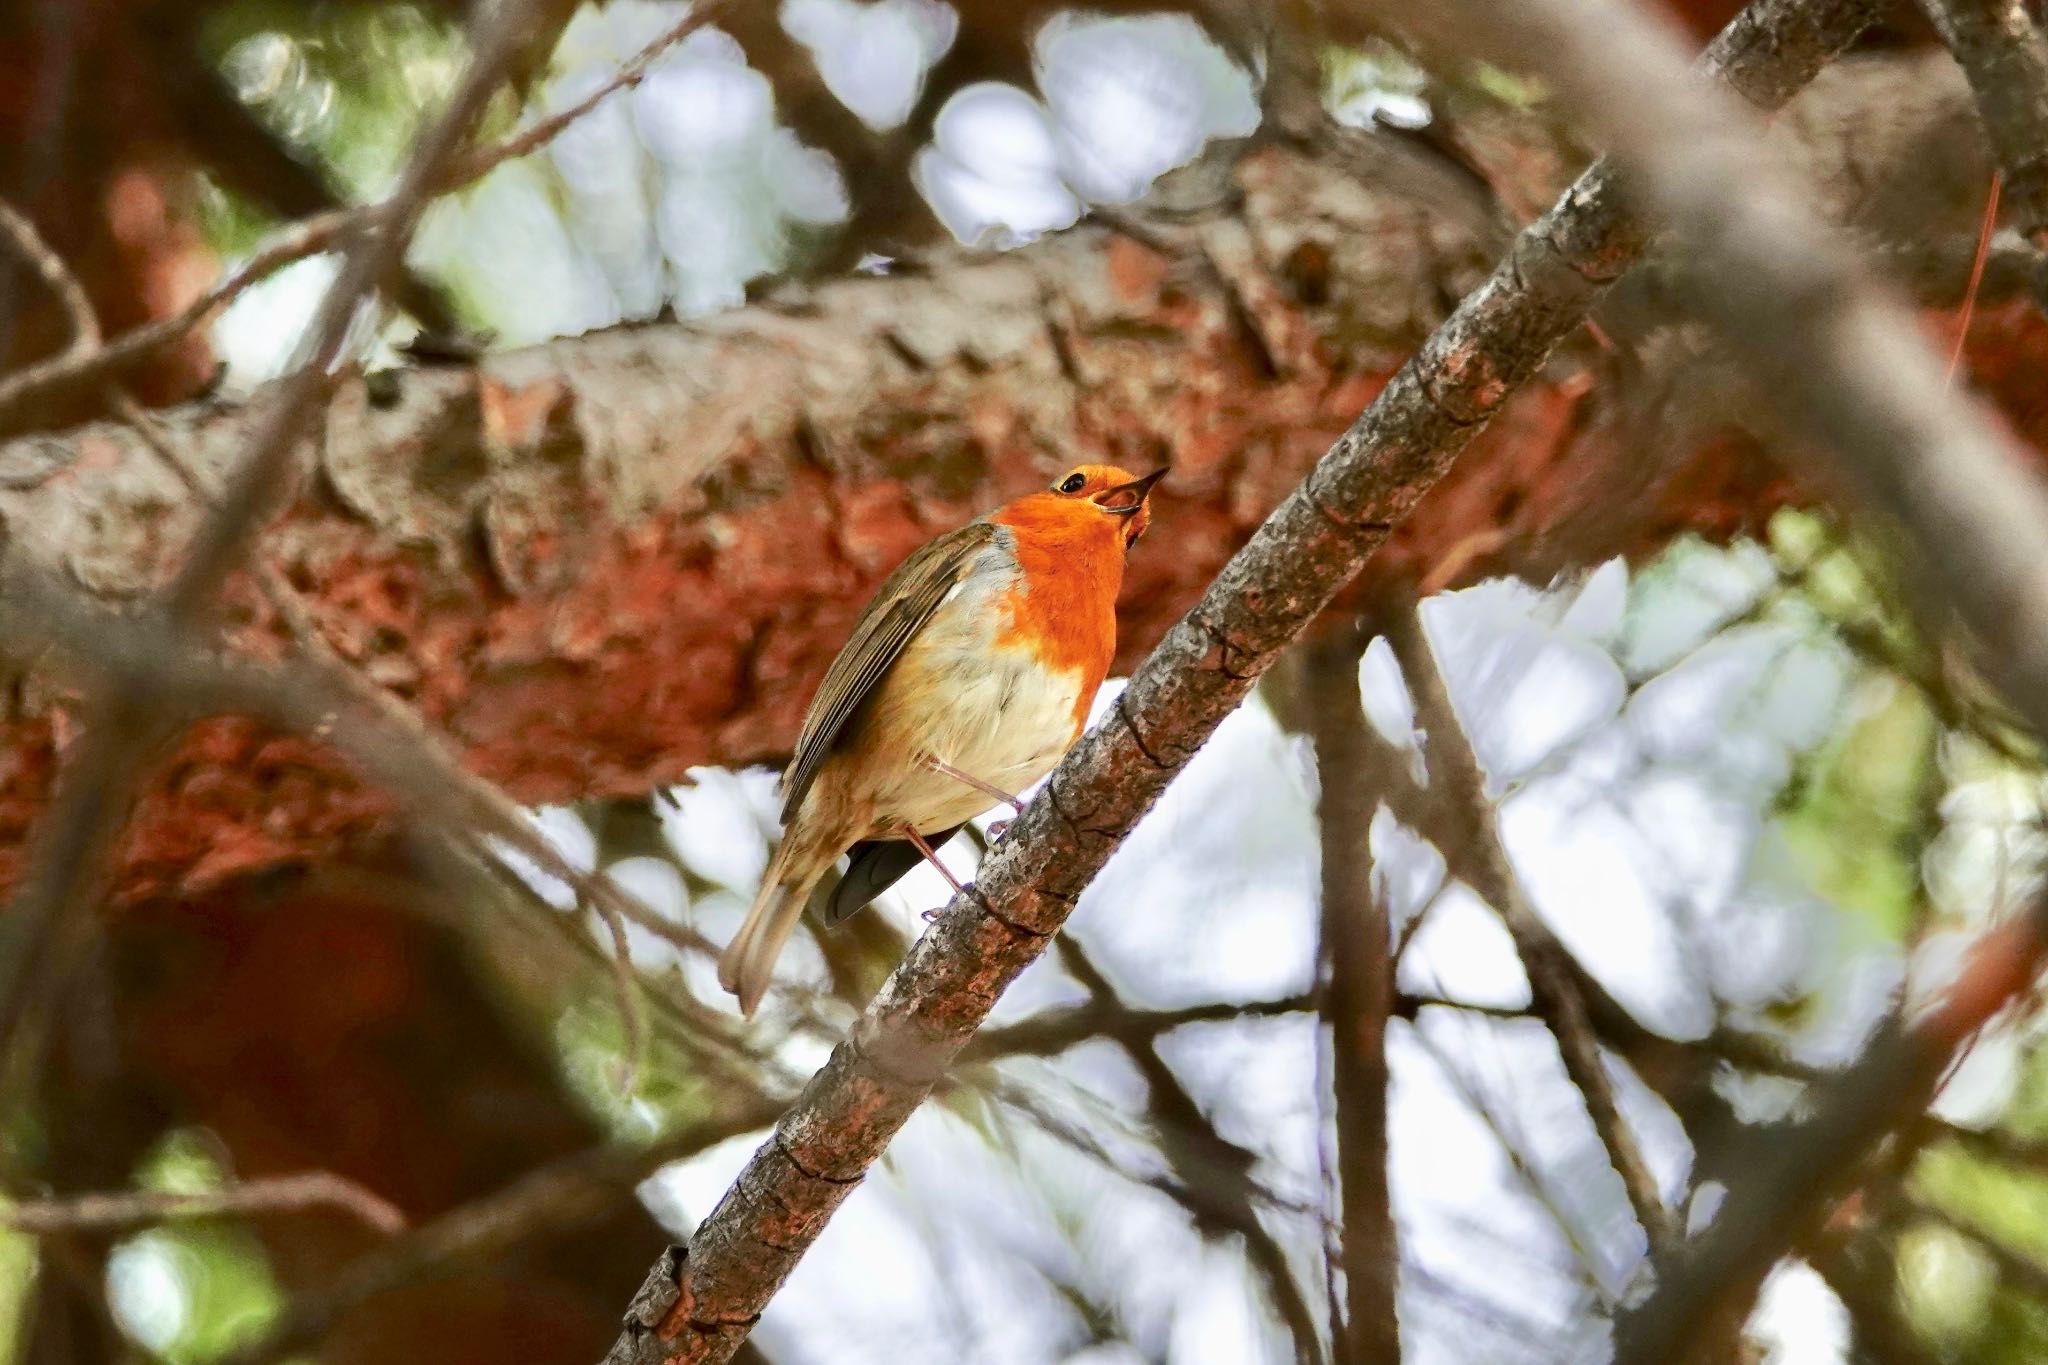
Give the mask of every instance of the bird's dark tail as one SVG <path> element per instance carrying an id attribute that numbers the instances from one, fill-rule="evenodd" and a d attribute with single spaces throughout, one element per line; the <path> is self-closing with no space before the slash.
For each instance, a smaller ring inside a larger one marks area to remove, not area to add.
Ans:
<path id="1" fill-rule="evenodd" d="M 915 845 L 906 840 L 867 840 L 854 844 L 847 870 L 837 882 L 814 896 L 820 917 L 826 926 L 835 926 L 864 908 L 892 886 L 922 859 Z M 942 848 L 965 825 L 958 825 L 927 837 L 934 849 Z"/>

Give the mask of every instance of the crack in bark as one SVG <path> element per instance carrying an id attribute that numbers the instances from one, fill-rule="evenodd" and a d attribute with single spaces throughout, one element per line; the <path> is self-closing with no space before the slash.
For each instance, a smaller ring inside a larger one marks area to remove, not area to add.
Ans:
<path id="1" fill-rule="evenodd" d="M 813 1170 L 800 1161 L 789 1146 L 783 1130 L 778 1126 L 774 1131 L 771 1140 L 775 1148 L 789 1165 L 805 1178 L 825 1184 L 845 1187 L 859 1184 L 864 1177 L 864 1173 L 850 1177 L 837 1177 L 826 1174 L 821 1170 Z"/>

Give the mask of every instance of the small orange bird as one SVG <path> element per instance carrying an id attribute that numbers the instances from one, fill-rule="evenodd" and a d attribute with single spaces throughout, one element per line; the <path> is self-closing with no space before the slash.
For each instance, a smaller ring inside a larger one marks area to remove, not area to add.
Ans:
<path id="1" fill-rule="evenodd" d="M 833 925 L 866 905 L 922 855 L 952 880 L 933 851 L 967 820 L 1042 778 L 1080 734 L 1115 653 L 1115 614 L 1126 554 L 1148 526 L 1147 495 L 1165 469 L 1137 479 L 1115 467 L 1083 464 L 1052 484 L 920 547 L 891 575 L 866 607 L 810 705 L 784 784 L 784 835 L 745 921 L 719 960 L 719 979 L 751 1016 L 813 889 L 842 855 L 853 852 L 852 864 L 820 909 Z"/>

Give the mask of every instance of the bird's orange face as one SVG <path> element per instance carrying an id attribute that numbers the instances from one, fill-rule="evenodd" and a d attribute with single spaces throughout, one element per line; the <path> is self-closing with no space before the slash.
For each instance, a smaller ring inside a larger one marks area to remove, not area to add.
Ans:
<path id="1" fill-rule="evenodd" d="M 1163 468 L 1138 478 L 1115 466 L 1079 465 L 1064 474 L 1050 486 L 1049 492 L 1061 499 L 1122 523 L 1121 532 L 1126 549 L 1135 544 L 1149 526 L 1148 494 L 1152 486 L 1167 470 Z"/>

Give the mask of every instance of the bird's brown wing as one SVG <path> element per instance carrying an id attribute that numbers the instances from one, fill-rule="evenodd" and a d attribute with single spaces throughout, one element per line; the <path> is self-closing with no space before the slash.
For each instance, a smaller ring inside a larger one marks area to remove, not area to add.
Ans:
<path id="1" fill-rule="evenodd" d="M 848 641 L 829 668 L 808 711 L 785 782 L 784 823 L 789 825 L 824 761 L 837 744 L 849 722 L 873 692 L 914 634 L 927 622 L 949 592 L 967 576 L 980 554 L 995 542 L 997 528 L 979 520 L 935 538 L 912 553 L 882 585 L 857 622 Z"/>

